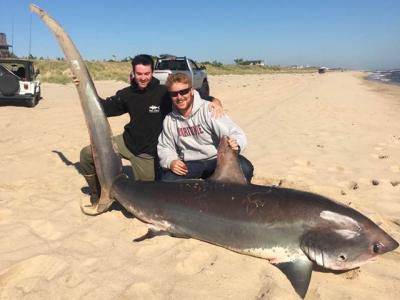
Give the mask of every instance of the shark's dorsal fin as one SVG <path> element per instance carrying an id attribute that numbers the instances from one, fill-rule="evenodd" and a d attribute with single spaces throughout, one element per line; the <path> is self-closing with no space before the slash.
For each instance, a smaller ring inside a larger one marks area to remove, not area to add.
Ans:
<path id="1" fill-rule="evenodd" d="M 228 144 L 228 138 L 224 136 L 220 140 L 218 148 L 217 161 L 217 166 L 215 171 L 213 175 L 208 180 L 215 181 L 224 183 L 247 184 L 247 181 L 240 166 L 237 152 L 230 148 Z"/>
<path id="2" fill-rule="evenodd" d="M 307 292 L 308 288 L 311 278 L 312 273 L 313 263 L 305 257 L 304 258 L 300 258 L 290 262 L 281 263 L 276 265 L 286 276 L 289 280 L 297 293 L 301 298 L 304 298 Z"/>

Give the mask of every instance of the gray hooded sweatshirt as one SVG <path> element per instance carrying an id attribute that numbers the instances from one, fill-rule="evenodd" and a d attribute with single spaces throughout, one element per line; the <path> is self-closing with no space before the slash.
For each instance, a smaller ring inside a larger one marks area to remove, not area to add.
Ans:
<path id="1" fill-rule="evenodd" d="M 169 170 L 172 160 L 194 161 L 192 160 L 206 160 L 216 158 L 219 141 L 221 137 L 225 136 L 236 139 L 242 151 L 247 145 L 246 137 L 242 129 L 233 122 L 226 114 L 220 118 L 211 117 L 209 110 L 210 102 L 200 98 L 198 93 L 194 90 L 194 97 L 192 113 L 185 119 L 174 106 L 171 112 L 165 118 L 163 124 L 163 130 L 158 139 L 158 143 L 157 150 L 161 167 Z"/>

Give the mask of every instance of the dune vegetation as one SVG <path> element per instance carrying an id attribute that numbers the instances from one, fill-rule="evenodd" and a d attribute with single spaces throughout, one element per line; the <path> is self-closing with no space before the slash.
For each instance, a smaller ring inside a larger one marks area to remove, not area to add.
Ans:
<path id="1" fill-rule="evenodd" d="M 296 73 L 315 72 L 316 68 L 297 69 L 284 67 L 274 66 L 245 65 L 231 64 L 210 64 L 204 64 L 209 75 L 221 75 L 236 74 L 240 75 L 247 74 L 283 73 Z M 131 70 L 131 66 L 130 61 L 86 61 L 90 74 L 94 80 L 112 80 L 128 82 L 129 74 Z M 64 60 L 59 59 L 55 60 L 45 59 L 36 59 L 34 62 L 36 68 L 40 70 L 40 78 L 42 82 L 66 84 L 71 82 L 71 74 L 67 62 Z"/>
<path id="2" fill-rule="evenodd" d="M 305 73 L 316 72 L 318 68 L 307 68 L 299 69 L 286 67 L 274 66 L 249 65 L 226 64 L 218 65 L 209 64 L 205 64 L 208 74 L 213 75 L 222 75 L 235 74 L 239 75 L 254 74 L 282 73 Z"/>
<path id="3" fill-rule="evenodd" d="M 93 79 L 94 80 L 112 80 L 123 81 L 127 82 L 131 68 L 130 62 L 113 62 L 91 61 L 86 61 L 86 64 Z M 62 60 L 34 60 L 35 67 L 40 70 L 40 78 L 42 82 L 58 83 L 65 84 L 71 82 L 71 72 L 66 61 Z"/>

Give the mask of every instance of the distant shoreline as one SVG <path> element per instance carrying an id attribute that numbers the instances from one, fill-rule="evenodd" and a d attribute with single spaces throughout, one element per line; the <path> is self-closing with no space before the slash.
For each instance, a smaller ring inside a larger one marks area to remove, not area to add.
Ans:
<path id="1" fill-rule="evenodd" d="M 390 82 L 386 82 L 370 78 L 368 73 L 367 75 L 365 71 L 362 77 L 364 84 L 369 87 L 374 91 L 380 94 L 385 95 L 392 97 L 395 97 L 400 98 L 400 83 Z"/>
<path id="2" fill-rule="evenodd" d="M 365 78 L 367 80 L 380 83 L 387 84 L 387 85 L 400 86 L 400 70 L 392 70 L 390 71 L 372 71 L 366 72 L 367 74 Z"/>

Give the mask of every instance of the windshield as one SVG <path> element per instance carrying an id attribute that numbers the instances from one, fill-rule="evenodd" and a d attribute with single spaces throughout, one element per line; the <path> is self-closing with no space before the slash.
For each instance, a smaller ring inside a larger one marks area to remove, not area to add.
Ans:
<path id="1" fill-rule="evenodd" d="M 185 61 L 183 60 L 159 60 L 156 65 L 155 69 L 160 70 L 170 70 L 187 71 L 188 69 L 188 67 Z"/>
<path id="2" fill-rule="evenodd" d="M 31 70 L 27 69 L 29 66 L 24 63 L 20 62 L 7 62 L 1 61 L 0 64 L 2 66 L 6 69 L 11 73 L 23 80 L 30 80 L 29 75 Z"/>

